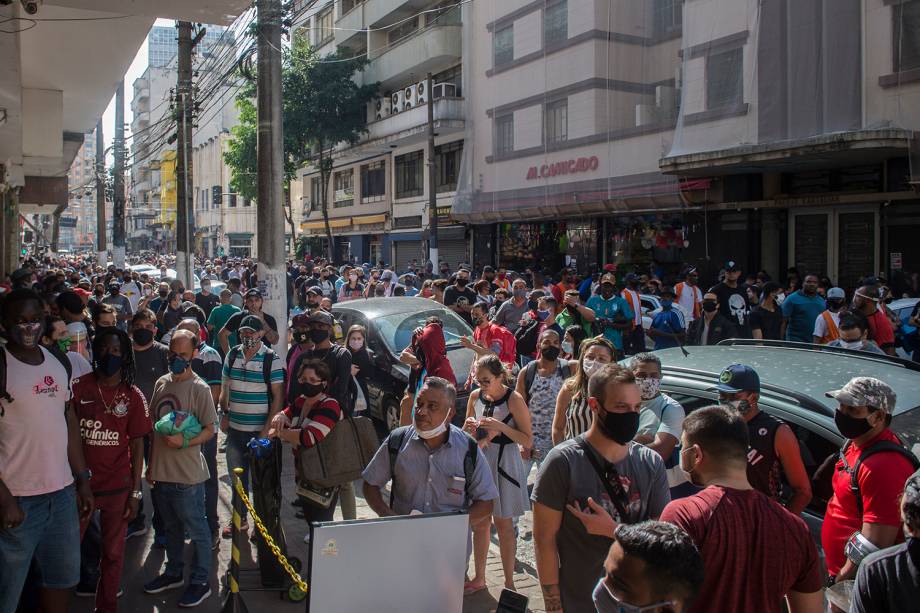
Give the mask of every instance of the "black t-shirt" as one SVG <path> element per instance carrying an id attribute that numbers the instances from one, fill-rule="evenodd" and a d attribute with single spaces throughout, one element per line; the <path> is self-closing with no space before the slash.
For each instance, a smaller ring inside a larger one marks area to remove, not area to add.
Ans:
<path id="1" fill-rule="evenodd" d="M 751 330 L 761 329 L 764 340 L 782 340 L 780 335 L 783 318 L 781 310 L 777 308 L 773 312 L 759 306 L 752 308 L 749 319 Z"/>
<path id="2" fill-rule="evenodd" d="M 195 304 L 201 308 L 205 313 L 206 317 L 209 317 L 211 312 L 220 302 L 220 300 L 218 296 L 212 293 L 206 295 L 202 293 L 198 293 L 195 298 Z"/>
<path id="3" fill-rule="evenodd" d="M 460 289 L 455 285 L 450 285 L 445 289 L 444 298 L 444 305 L 449 307 L 456 304 L 460 306 L 467 305 L 471 306 L 477 302 L 477 294 L 468 286 Z M 468 324 L 472 324 L 471 318 L 469 312 L 457 312 Z"/>
<path id="4" fill-rule="evenodd" d="M 920 538 L 907 538 L 905 543 L 876 552 L 867 557 L 859 567 L 853 591 L 850 611 L 857 613 L 893 613 L 914 610 L 920 597 Z"/>
<path id="5" fill-rule="evenodd" d="M 243 318 L 251 314 L 250 312 L 244 310 L 231 316 L 223 327 L 232 333 L 236 333 L 241 325 Z M 275 318 L 267 313 L 263 313 L 265 323 L 272 331 L 277 332 L 277 326 Z M 271 344 L 264 335 L 263 338 L 263 342 L 266 346 L 271 347 Z"/>
<path id="6" fill-rule="evenodd" d="M 155 341 L 152 346 L 142 351 L 134 350 L 135 374 L 134 384 L 139 388 L 149 404 L 153 393 L 154 385 L 158 379 L 169 372 L 169 350 L 167 346 Z"/>
<path id="7" fill-rule="evenodd" d="M 750 309 L 747 297 L 746 285 L 740 283 L 734 288 L 730 287 L 724 283 L 720 283 L 710 288 L 708 292 L 717 294 L 720 313 L 737 326 L 739 333 L 750 338 L 750 326 L 749 321 Z"/>

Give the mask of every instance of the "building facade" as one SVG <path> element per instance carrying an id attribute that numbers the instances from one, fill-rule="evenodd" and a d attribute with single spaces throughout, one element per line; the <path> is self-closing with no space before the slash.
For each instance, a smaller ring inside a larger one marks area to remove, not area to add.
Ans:
<path id="1" fill-rule="evenodd" d="M 95 167 L 96 161 L 96 137 L 94 131 L 84 136 L 84 141 L 68 172 L 68 206 L 59 218 L 59 247 L 73 251 L 80 250 L 94 250 L 97 232 Z"/>

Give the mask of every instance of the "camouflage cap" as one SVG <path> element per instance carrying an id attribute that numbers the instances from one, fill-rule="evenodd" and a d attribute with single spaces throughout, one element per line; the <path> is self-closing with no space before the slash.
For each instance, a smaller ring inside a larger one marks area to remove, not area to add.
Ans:
<path id="1" fill-rule="evenodd" d="M 849 406 L 866 406 L 878 409 L 888 414 L 892 414 L 896 403 L 896 395 L 890 386 L 878 379 L 870 377 L 854 377 L 840 389 L 827 392 L 826 396 L 835 399 L 842 404 Z"/>

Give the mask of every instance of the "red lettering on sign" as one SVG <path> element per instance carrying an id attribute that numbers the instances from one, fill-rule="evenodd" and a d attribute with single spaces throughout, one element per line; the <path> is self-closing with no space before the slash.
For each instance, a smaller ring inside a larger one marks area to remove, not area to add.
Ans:
<path id="1" fill-rule="evenodd" d="M 544 164 L 539 167 L 529 167 L 526 176 L 526 181 L 535 180 L 539 178 L 546 178 L 564 175 L 595 171 L 599 168 L 599 160 L 597 156 L 584 157 L 556 162 L 549 164 Z"/>

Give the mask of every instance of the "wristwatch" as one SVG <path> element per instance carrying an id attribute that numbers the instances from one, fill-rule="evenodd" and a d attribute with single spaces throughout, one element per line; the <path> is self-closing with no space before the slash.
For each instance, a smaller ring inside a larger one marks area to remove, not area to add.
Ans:
<path id="1" fill-rule="evenodd" d="M 83 471 L 74 475 L 75 480 L 80 481 L 89 481 L 92 477 L 92 471 L 88 468 Z"/>
<path id="2" fill-rule="evenodd" d="M 133 499 L 137 500 L 141 500 L 143 496 L 143 494 L 141 490 L 133 490 L 130 495 Z"/>

